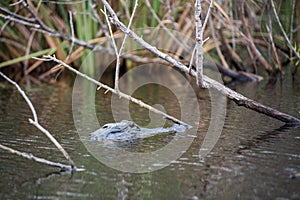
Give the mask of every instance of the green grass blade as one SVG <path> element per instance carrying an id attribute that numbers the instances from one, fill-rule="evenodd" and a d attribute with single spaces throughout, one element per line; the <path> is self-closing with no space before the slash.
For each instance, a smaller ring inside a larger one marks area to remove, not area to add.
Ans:
<path id="1" fill-rule="evenodd" d="M 30 59 L 33 57 L 37 57 L 47 54 L 53 54 L 56 50 L 57 49 L 50 48 L 48 49 L 43 50 L 30 54 L 29 54 L 25 56 L 20 57 L 7 61 L 0 63 L 0 68 L 10 65 L 20 62 Z"/>
<path id="2" fill-rule="evenodd" d="M 157 15 L 158 17 L 159 15 L 159 10 L 160 4 L 159 0 L 154 0 L 153 3 L 152 7 L 155 12 Z M 152 16 L 151 21 L 151 27 L 155 27 L 157 24 L 157 23 L 156 19 Z"/>

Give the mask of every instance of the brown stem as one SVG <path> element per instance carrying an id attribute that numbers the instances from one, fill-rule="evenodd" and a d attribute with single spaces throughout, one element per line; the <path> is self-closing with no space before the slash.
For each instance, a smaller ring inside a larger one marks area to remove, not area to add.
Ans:
<path id="1" fill-rule="evenodd" d="M 240 3 L 240 11 L 241 11 L 240 15 L 243 26 L 243 28 L 245 32 L 245 38 L 249 45 L 251 49 L 253 54 L 256 56 L 259 61 L 265 68 L 265 70 L 269 73 L 267 74 L 271 74 L 273 73 L 273 69 L 272 67 L 266 60 L 260 52 L 255 45 L 254 41 L 249 29 L 249 25 L 247 20 L 245 18 L 245 4 L 244 0 L 242 0 Z"/>

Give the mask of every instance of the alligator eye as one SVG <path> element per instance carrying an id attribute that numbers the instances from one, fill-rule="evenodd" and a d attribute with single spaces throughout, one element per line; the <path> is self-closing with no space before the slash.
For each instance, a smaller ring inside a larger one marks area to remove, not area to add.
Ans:
<path id="1" fill-rule="evenodd" d="M 110 134 L 113 134 L 121 132 L 117 130 L 115 131 L 111 131 Z"/>
<path id="2" fill-rule="evenodd" d="M 109 127 L 106 125 L 105 126 L 101 127 L 105 129 Z"/>

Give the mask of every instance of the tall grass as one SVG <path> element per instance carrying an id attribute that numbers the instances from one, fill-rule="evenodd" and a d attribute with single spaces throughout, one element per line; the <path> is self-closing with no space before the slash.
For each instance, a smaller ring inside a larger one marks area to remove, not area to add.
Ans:
<path id="1" fill-rule="evenodd" d="M 0 62 L 12 61 L 9 66 L 3 67 L 1 70 L 22 74 L 23 59 L 18 59 L 22 62 L 14 62 L 17 58 L 30 58 L 26 54 L 26 49 L 30 46 L 29 55 L 36 52 L 41 52 L 46 49 L 51 48 L 56 50 L 56 56 L 64 61 L 68 58 L 72 43 L 67 41 L 38 32 L 35 33 L 34 38 L 31 44 L 27 43 L 32 32 L 31 28 L 17 23 L 10 22 L 0 16 L 1 35 L 0 40 Z M 73 13 L 74 36 L 80 40 L 88 42 L 99 37 L 104 37 L 105 34 L 97 35 L 100 29 L 99 25 L 93 18 L 93 11 L 89 3 L 90 1 L 87 0 L 80 3 L 68 4 L 61 4 L 47 3 L 36 1 L 28 1 L 31 6 L 46 25 L 60 32 L 70 36 L 72 32 L 70 24 L 69 10 Z M 155 13 L 163 20 L 168 19 L 169 14 L 172 14 L 173 25 L 184 35 L 189 35 L 193 39 L 194 24 L 192 3 L 190 7 L 186 0 L 169 1 L 171 10 L 166 5 L 166 1 L 156 0 L 151 0 L 151 5 Z M 257 44 L 263 52 L 264 56 L 268 56 L 268 36 L 265 26 L 267 24 L 266 11 L 268 4 L 263 4 L 259 1 L 246 1 L 246 17 L 251 23 L 249 28 L 253 38 L 260 42 L 265 41 L 264 45 L 261 43 Z M 299 49 L 300 37 L 300 32 L 297 28 L 300 13 L 299 11 L 300 3 L 296 0 L 285 1 L 281 0 L 276 0 L 276 7 L 286 31 L 289 35 L 294 45 Z M 236 44 L 231 44 L 241 51 L 237 52 L 242 58 L 246 62 L 249 56 L 244 39 L 237 32 L 234 36 L 237 38 L 232 38 L 232 29 L 229 23 L 221 12 L 215 7 L 213 14 L 214 23 L 216 27 L 221 25 L 226 42 L 237 41 Z M 157 27 L 159 24 L 143 1 L 139 1 L 139 9 L 138 9 L 131 29 L 151 27 Z M 67 61 L 78 67 L 82 64 L 82 71 L 91 75 L 95 74 L 93 56 L 88 56 L 91 50 L 84 50 L 84 52 L 75 56 Z M 124 24 L 128 24 L 129 18 L 132 11 L 134 1 L 128 0 L 122 0 L 118 1 L 111 1 L 111 5 L 118 14 Z M 288 51 L 279 29 L 272 17 L 273 23 L 273 35 L 275 43 L 277 47 Z M 0 3 L 0 7 L 4 8 L 17 13 L 23 16 L 30 16 L 30 13 L 24 8 L 20 9 L 20 6 L 9 6 L 13 2 L 4 1 Z M 233 5 L 232 9 L 234 25 L 241 29 L 240 13 L 237 7 L 240 1 L 232 1 Z M 48 66 L 36 68 L 30 72 L 31 75 L 36 74 L 41 77 L 40 75 L 46 73 L 50 74 Z M 224 0 L 220 6 L 229 17 L 230 7 L 230 0 Z M 100 0 L 95 0 L 91 2 L 98 4 L 97 10 L 103 24 L 106 23 L 102 13 L 100 11 L 103 7 Z M 205 45 L 209 52 L 214 55 L 217 55 L 213 42 L 210 39 Z M 71 54 L 79 50 L 79 46 L 74 45 Z M 29 68 L 35 64 L 35 60 L 29 59 Z M 207 8 L 204 2 L 203 4 L 204 15 Z M 208 28 L 205 35 L 208 36 L 211 34 Z M 7 15 L 7 13 L 0 11 L 0 15 Z M 254 64 L 249 61 L 248 66 Z M 126 62 L 131 65 L 131 61 Z M 116 30 L 114 26 L 112 30 Z M 290 57 L 294 57 L 291 53 Z"/>
<path id="2" fill-rule="evenodd" d="M 97 22 L 94 21 L 92 17 L 92 11 L 90 6 L 89 5 L 88 1 L 86 1 L 81 4 L 75 6 L 76 12 L 76 17 L 75 19 L 77 38 L 84 41 L 89 41 L 92 39 L 97 37 L 97 33 L 99 26 L 98 28 Z M 90 56 L 91 50 L 86 49 L 85 51 L 84 49 L 84 56 L 80 59 L 82 60 L 82 64 L 81 68 L 83 72 L 93 77 L 95 72 L 94 67 L 94 58 L 91 54 Z"/>

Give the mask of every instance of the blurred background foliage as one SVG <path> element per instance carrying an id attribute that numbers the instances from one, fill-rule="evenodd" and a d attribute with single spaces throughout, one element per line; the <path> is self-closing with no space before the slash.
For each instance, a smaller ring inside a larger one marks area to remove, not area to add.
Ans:
<path id="1" fill-rule="evenodd" d="M 36 82 L 57 80 L 57 76 L 61 74 L 59 70 L 51 70 L 53 65 L 32 59 L 32 57 L 38 57 L 42 55 L 55 53 L 56 57 L 75 67 L 79 67 L 84 57 L 92 50 L 81 46 L 65 38 L 73 36 L 79 40 L 94 45 L 100 45 L 108 39 L 108 27 L 102 12 L 103 6 L 100 0 L 55 1 L 45 0 L 41 1 L 35 0 L 27 0 L 29 10 L 18 0 L 13 1 L 1 1 L 0 6 L 0 70 L 5 72 L 12 78 L 19 81 L 29 80 Z M 251 73 L 273 78 L 279 77 L 287 71 L 295 76 L 297 71 L 298 60 L 295 54 L 288 46 L 273 12 L 270 0 L 216 0 L 211 15 L 211 26 L 207 26 L 204 38 L 211 38 L 204 44 L 204 50 L 215 58 L 215 62 L 226 68 L 236 71 Z M 168 28 L 180 31 L 183 35 L 193 38 L 195 29 L 194 20 L 194 1 L 176 0 L 149 0 L 151 10 L 145 0 L 140 0 L 136 14 L 133 22 L 132 29 L 137 28 L 158 27 L 163 25 Z M 300 1 L 294 0 L 274 0 L 275 8 L 285 31 L 294 48 L 299 52 L 300 38 Z M 110 4 L 122 22 L 127 25 L 132 12 L 135 0 L 109 0 Z M 45 25 L 61 34 L 60 36 L 42 31 L 33 24 L 38 24 L 30 12 L 31 9 Z M 93 74 L 93 57 L 86 64 L 84 71 L 89 74 Z M 207 13 L 208 3 L 203 0 L 203 17 Z M 18 19 L 32 24 L 31 25 L 20 23 L 10 18 Z M 153 10 L 160 19 L 160 23 L 153 15 Z M 119 30 L 112 26 L 114 33 L 118 34 Z"/>

